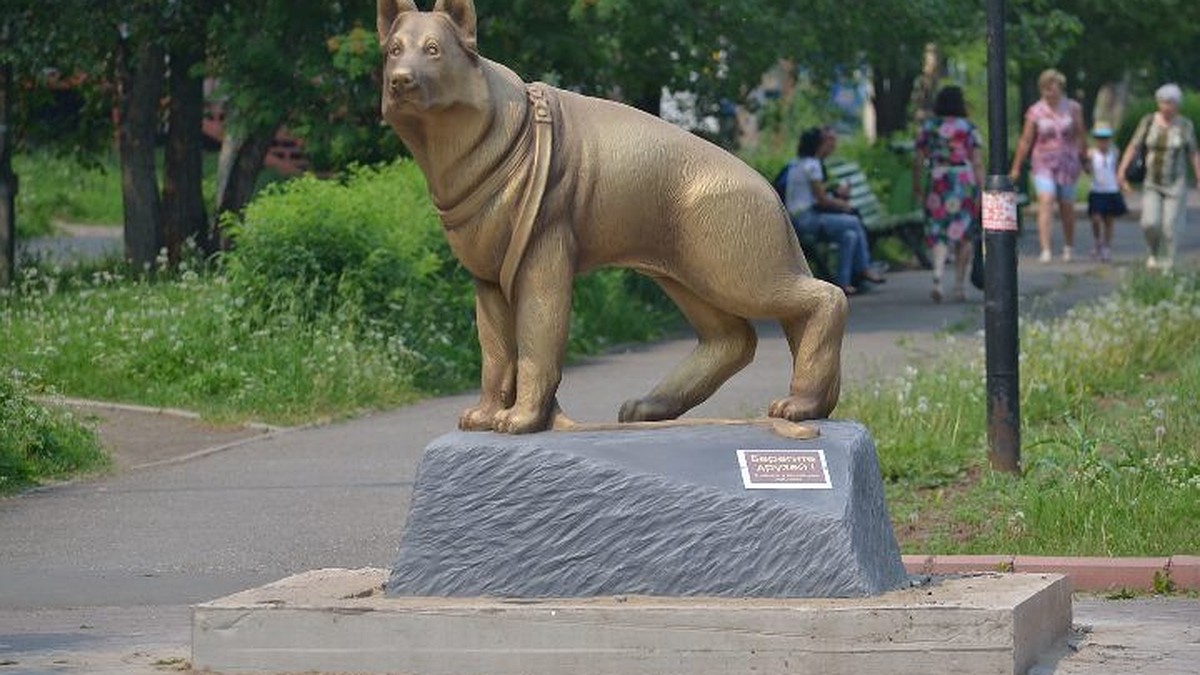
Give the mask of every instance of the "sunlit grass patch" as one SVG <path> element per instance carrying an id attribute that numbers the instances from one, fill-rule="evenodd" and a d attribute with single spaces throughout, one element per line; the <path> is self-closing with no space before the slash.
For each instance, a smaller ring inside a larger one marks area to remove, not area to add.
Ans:
<path id="1" fill-rule="evenodd" d="M 871 429 L 879 451 L 892 517 L 905 551 L 928 553 L 1032 553 L 1073 555 L 1163 555 L 1200 552 L 1200 443 L 1200 415 L 1194 402 L 1200 394 L 1200 292 L 1197 275 L 1149 276 L 1138 274 L 1128 279 L 1119 292 L 1054 319 L 1024 323 L 1021 334 L 1022 477 L 992 472 L 986 460 L 986 396 L 982 358 L 949 349 L 944 360 L 923 369 L 912 368 L 871 390 L 852 393 L 839 408 L 838 415 L 861 419 Z"/>
<path id="2" fill-rule="evenodd" d="M 151 283 L 98 272 L 92 279 L 68 281 L 70 288 L 59 288 L 60 281 L 31 269 L 24 278 L 22 292 L 10 300 L 4 311 L 4 340 L 20 348 L 5 357 L 25 368 L 36 369 L 41 377 L 76 397 L 195 409 L 214 419 L 252 419 L 287 424 L 409 401 L 415 394 L 405 370 L 411 358 L 397 341 L 336 314 L 319 321 L 297 321 L 285 315 L 253 324 L 240 314 L 240 299 L 232 295 L 221 277 L 184 270 L 176 279 Z"/>

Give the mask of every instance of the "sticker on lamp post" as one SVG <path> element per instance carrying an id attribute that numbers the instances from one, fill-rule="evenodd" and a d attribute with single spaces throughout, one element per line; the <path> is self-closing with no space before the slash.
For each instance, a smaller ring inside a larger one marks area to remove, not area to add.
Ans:
<path id="1" fill-rule="evenodd" d="M 988 231 L 1018 231 L 1017 193 L 1010 191 L 998 191 L 984 190 L 982 204 L 982 218 L 983 228 Z"/>
<path id="2" fill-rule="evenodd" d="M 832 488 L 824 451 L 819 449 L 806 450 L 786 449 L 775 450 L 771 449 L 759 450 L 738 449 L 737 456 L 745 489 L 828 489 Z"/>

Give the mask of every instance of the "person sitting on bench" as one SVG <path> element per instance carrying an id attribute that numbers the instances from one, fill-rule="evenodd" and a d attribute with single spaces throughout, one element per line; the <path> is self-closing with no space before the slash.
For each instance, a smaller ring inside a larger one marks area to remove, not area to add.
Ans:
<path id="1" fill-rule="evenodd" d="M 836 133 L 814 126 L 802 133 L 799 140 L 796 159 L 787 173 L 785 203 L 794 227 L 801 238 L 809 237 L 838 243 L 838 258 L 835 282 L 848 296 L 858 294 L 861 290 L 855 284 L 859 278 L 876 283 L 882 283 L 886 280 L 873 266 L 870 256 L 867 233 L 847 199 L 830 194 L 824 187 L 825 175 L 821 161 L 836 149 Z"/>

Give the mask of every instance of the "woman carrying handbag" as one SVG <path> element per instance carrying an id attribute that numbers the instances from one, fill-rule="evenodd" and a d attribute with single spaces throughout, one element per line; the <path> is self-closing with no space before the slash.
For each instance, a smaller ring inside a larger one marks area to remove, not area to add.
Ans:
<path id="1" fill-rule="evenodd" d="M 1143 183 L 1141 224 L 1148 251 L 1146 268 L 1168 270 L 1174 267 L 1177 240 L 1186 225 L 1187 183 L 1187 165 L 1189 160 L 1196 175 L 1200 177 L 1200 153 L 1193 123 L 1178 113 L 1183 93 L 1176 84 L 1165 84 L 1155 92 L 1157 111 L 1143 119 L 1125 151 L 1117 171 L 1122 192 L 1130 192 L 1133 178 L 1128 173 L 1141 149 L 1144 153 L 1145 174 Z"/>

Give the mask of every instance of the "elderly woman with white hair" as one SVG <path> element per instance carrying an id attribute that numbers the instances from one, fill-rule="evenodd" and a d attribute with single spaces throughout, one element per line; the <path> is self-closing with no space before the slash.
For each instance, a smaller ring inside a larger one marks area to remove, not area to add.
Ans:
<path id="1" fill-rule="evenodd" d="M 1178 113 L 1183 93 L 1177 84 L 1165 84 L 1155 92 L 1157 110 L 1141 120 L 1122 157 L 1117 173 L 1123 191 L 1131 190 L 1126 171 L 1144 144 L 1146 173 L 1143 183 L 1141 225 L 1148 249 L 1147 268 L 1169 270 L 1174 266 L 1177 240 L 1185 228 L 1187 201 L 1187 162 L 1191 162 L 1195 174 L 1200 177 L 1200 152 L 1193 122 Z"/>

